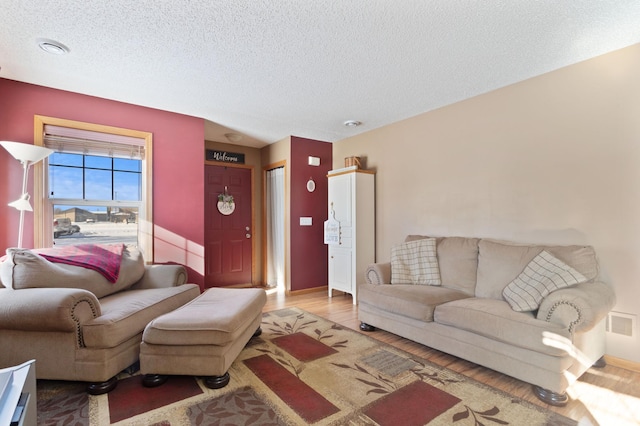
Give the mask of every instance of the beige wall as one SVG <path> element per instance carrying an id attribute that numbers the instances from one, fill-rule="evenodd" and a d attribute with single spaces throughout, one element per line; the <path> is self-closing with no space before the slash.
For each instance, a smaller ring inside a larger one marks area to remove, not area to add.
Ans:
<path id="1" fill-rule="evenodd" d="M 615 288 L 618 300 L 615 311 L 640 316 L 640 170 L 640 44 L 618 51 L 338 142 L 334 144 L 334 168 L 343 167 L 343 158 L 354 154 L 366 157 L 368 168 L 377 169 L 377 254 L 379 262 L 389 260 L 391 247 L 410 233 L 488 237 L 519 242 L 593 245 L 599 256 L 602 278 Z M 607 335 L 608 354 L 640 363 L 640 346 L 636 331 L 636 338 Z"/>

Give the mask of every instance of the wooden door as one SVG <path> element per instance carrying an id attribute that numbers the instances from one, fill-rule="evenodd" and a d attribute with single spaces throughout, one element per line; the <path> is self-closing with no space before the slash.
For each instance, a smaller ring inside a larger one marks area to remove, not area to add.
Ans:
<path id="1" fill-rule="evenodd" d="M 220 166 L 205 165 L 205 288 L 227 286 L 235 284 L 252 284 L 252 228 L 251 169 Z M 233 212 L 228 205 L 218 206 L 219 196 L 226 193 L 233 198 Z"/>

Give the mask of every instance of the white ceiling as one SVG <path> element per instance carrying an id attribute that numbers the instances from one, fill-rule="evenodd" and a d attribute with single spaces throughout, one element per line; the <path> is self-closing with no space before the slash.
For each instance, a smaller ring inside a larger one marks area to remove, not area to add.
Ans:
<path id="1" fill-rule="evenodd" d="M 239 144 L 260 147 L 291 135 L 333 142 L 633 44 L 640 43 L 640 1 L 636 0 L 290 0 L 95 0 L 2 0 L 0 7 L 0 77 L 205 118 L 205 138 L 225 142 L 224 132 L 242 134 Z M 36 38 L 54 39 L 68 46 L 70 54 L 58 57 L 38 49 Z M 344 120 L 361 120 L 362 126 L 347 129 Z"/>

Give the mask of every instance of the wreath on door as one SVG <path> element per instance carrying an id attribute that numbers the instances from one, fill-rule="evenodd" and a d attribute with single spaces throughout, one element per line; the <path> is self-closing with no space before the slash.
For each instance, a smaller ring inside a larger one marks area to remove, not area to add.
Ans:
<path id="1" fill-rule="evenodd" d="M 228 194 L 226 186 L 225 188 L 225 192 L 219 195 L 218 196 L 218 200 L 217 207 L 220 213 L 224 215 L 229 215 L 233 213 L 235 209 L 235 204 L 234 199 L 232 195 Z"/>

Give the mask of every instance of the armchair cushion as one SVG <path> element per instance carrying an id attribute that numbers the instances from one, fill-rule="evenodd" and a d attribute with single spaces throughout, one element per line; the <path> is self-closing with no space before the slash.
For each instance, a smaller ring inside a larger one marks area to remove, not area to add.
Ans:
<path id="1" fill-rule="evenodd" d="M 180 286 L 139 290 L 129 290 L 108 296 L 100 300 L 102 315 L 86 323 L 83 328 L 83 340 L 86 347 L 97 348 L 108 348 L 115 347 L 137 334 L 141 334 L 148 323 L 159 316 L 174 310 L 197 297 L 200 293 L 199 287 L 194 284 L 185 284 Z"/>
<path id="2" fill-rule="evenodd" d="M 101 274 L 95 270 L 59 263 L 52 263 L 41 256 L 27 249 L 9 248 L 5 261 L 0 263 L 0 277 L 5 287 L 16 290 L 30 288 L 76 288 L 88 290 L 99 298 L 118 292 L 129 287 L 141 279 L 145 272 L 144 261 L 140 252 L 133 248 L 124 248 L 119 276 L 115 283 L 111 283 Z"/>

